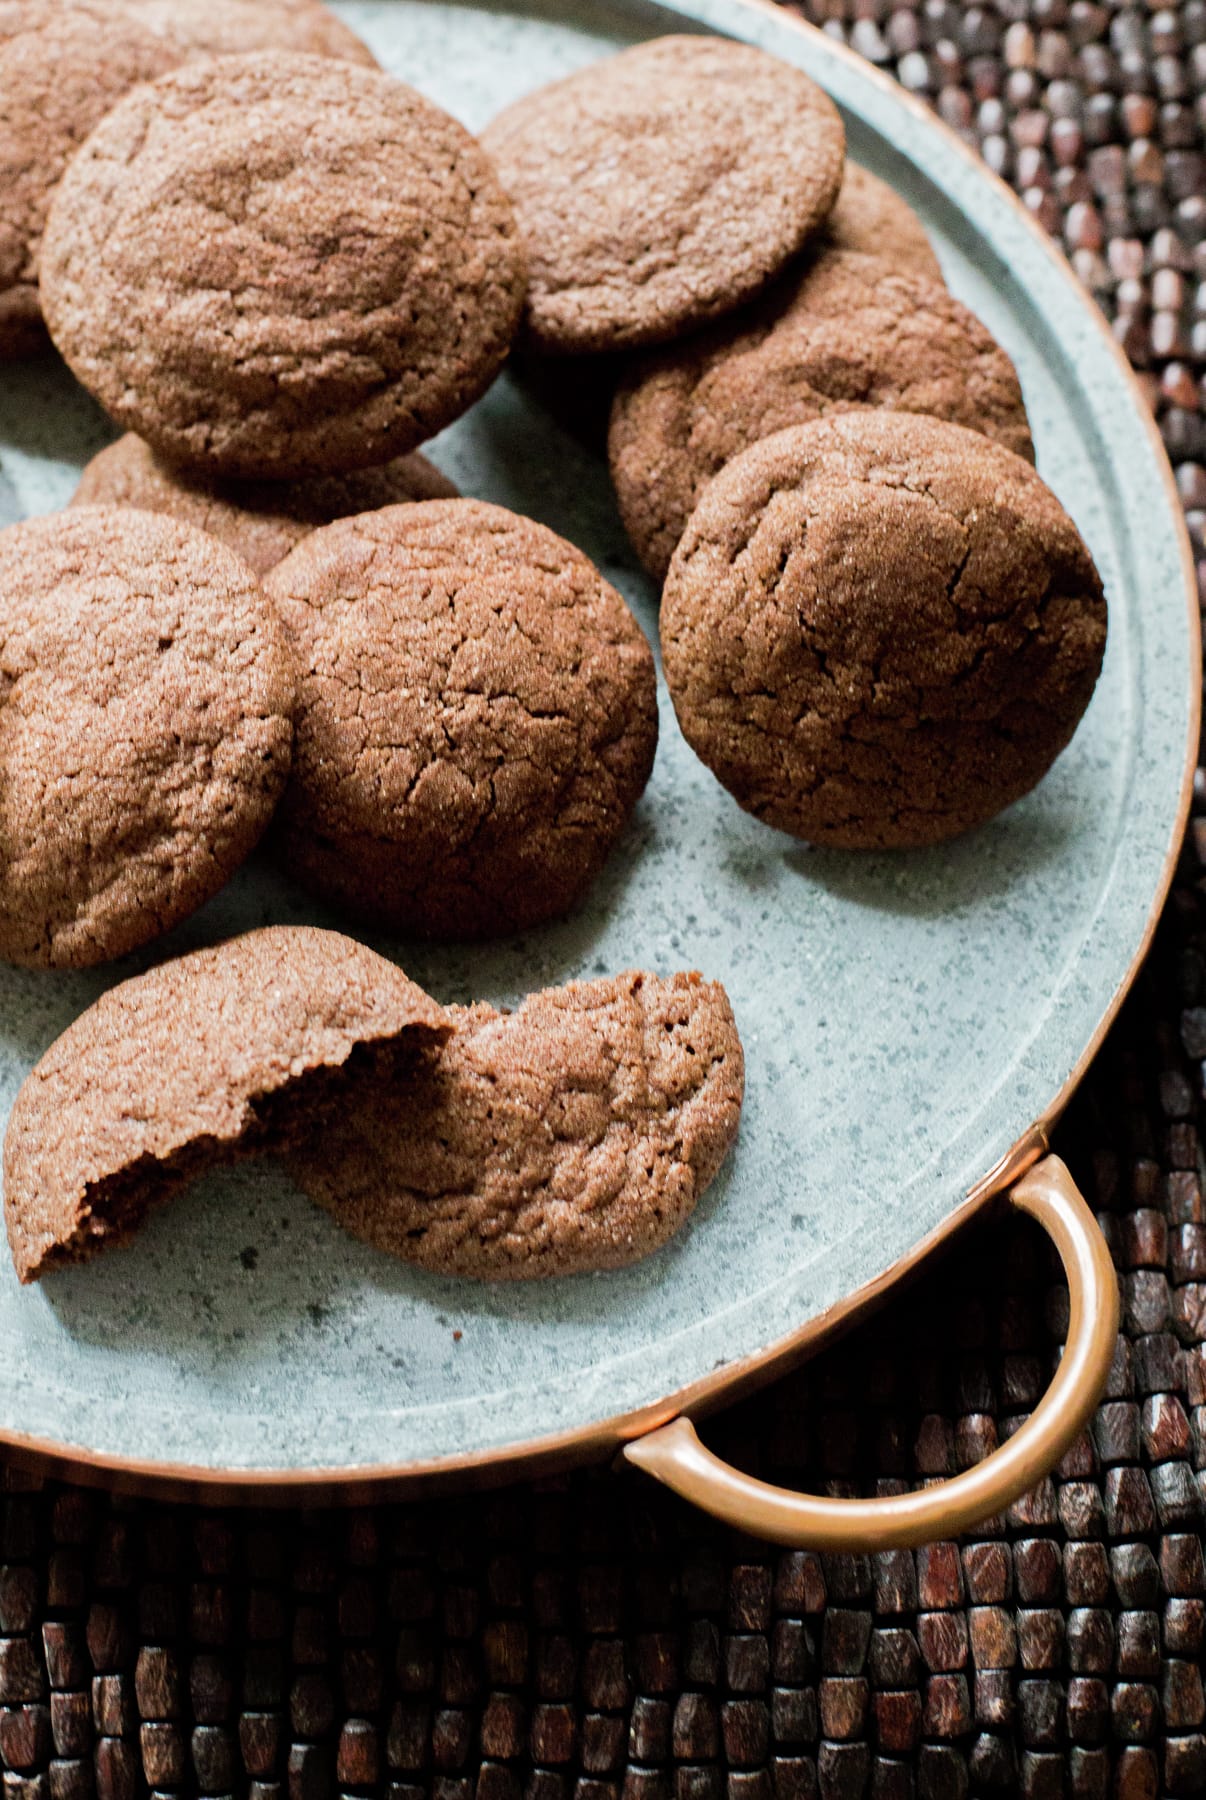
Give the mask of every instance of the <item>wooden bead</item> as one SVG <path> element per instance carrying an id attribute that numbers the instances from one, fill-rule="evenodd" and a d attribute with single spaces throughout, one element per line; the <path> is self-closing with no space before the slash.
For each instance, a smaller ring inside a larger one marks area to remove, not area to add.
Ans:
<path id="1" fill-rule="evenodd" d="M 1159 1789 L 1159 1773 L 1157 1759 L 1149 1749 L 1128 1745 L 1120 1750 L 1115 1767 L 1114 1794 L 1117 1800 L 1157 1800 Z"/>
<path id="2" fill-rule="evenodd" d="M 765 1702 L 760 1700 L 729 1700 L 721 1707 L 721 1738 L 726 1762 L 732 1767 L 762 1767 L 768 1753 L 770 1737 L 770 1712 Z M 619 1728 L 616 1749 L 617 1764 L 622 1751 L 623 1737 L 622 1720 L 607 1721 Z M 821 1707 L 824 1714 L 826 1683 L 821 1683 Z"/>
<path id="3" fill-rule="evenodd" d="M 1072 1742 L 1087 1745 L 1096 1745 L 1105 1741 L 1109 1726 L 1109 1690 L 1105 1681 L 1097 1677 L 1075 1676 L 1068 1681 L 1066 1704 L 1067 1734 Z"/>
<path id="4" fill-rule="evenodd" d="M 1188 1465 L 1183 1462 L 1164 1462 L 1150 1471 L 1151 1489 L 1161 1529 L 1182 1529 L 1197 1525 L 1202 1521 L 1204 1512 L 1202 1494 Z"/>
<path id="5" fill-rule="evenodd" d="M 352 1644 L 346 1646 L 340 1657 L 340 1673 L 344 1705 L 350 1713 L 357 1715 L 376 1713 L 381 1708 L 384 1683 L 384 1671 L 381 1656 L 376 1647 Z M 214 1715 L 208 1722 L 217 1722 L 226 1716 L 223 1699 L 216 1688 L 206 1703 Z M 229 1700 L 229 1683 L 225 1681 L 222 1693 Z M 194 1709 L 197 1704 L 194 1690 Z"/>
<path id="6" fill-rule="evenodd" d="M 866 1727 L 870 1690 L 868 1681 L 860 1677 L 823 1677 L 819 1685 L 819 1700 L 822 1731 L 826 1737 L 840 1741 L 847 1741 L 862 1735 Z"/>
<path id="7" fill-rule="evenodd" d="M 132 1733 L 135 1727 L 136 1711 L 132 1682 L 122 1674 L 95 1677 L 92 1684 L 92 1699 L 93 1717 L 97 1732 L 103 1736 L 116 1738 Z"/>
<path id="8" fill-rule="evenodd" d="M 50 1800 L 91 1800 L 95 1792 L 95 1778 L 92 1760 L 71 1760 L 57 1759 L 50 1762 L 47 1771 L 46 1792 Z"/>
<path id="9" fill-rule="evenodd" d="M 1074 1800 L 1105 1800 L 1109 1790 L 1110 1758 L 1107 1750 L 1073 1745 L 1068 1754 L 1068 1772 L 1070 1792 Z"/>
<path id="10" fill-rule="evenodd" d="M 770 1649 L 766 1635 L 729 1636 L 724 1640 L 723 1651 L 725 1683 L 731 1692 L 745 1694 L 762 1692 L 767 1686 L 770 1673 Z M 621 1658 L 618 1690 L 623 1697 L 618 1704 L 623 1704 L 626 1697 L 622 1674 L 622 1648 L 617 1644 L 616 1649 Z"/>
<path id="11" fill-rule="evenodd" d="M 1058 1747 L 1062 1740 L 1064 1717 L 1064 1696 L 1059 1683 L 1048 1679 L 1024 1679 L 1018 1683 L 1017 1696 L 1019 1725 L 1022 1741 L 1027 1747 L 1037 1749 Z"/>
<path id="12" fill-rule="evenodd" d="M 287 1787 L 290 1800 L 317 1800 L 330 1794 L 333 1780 L 333 1771 L 330 1752 L 326 1746 L 314 1744 L 294 1744 L 289 1751 L 287 1766 Z"/>
<path id="13" fill-rule="evenodd" d="M 1016 1790 L 1017 1766 L 1013 1744 L 1008 1738 L 992 1733 L 981 1733 L 974 1742 L 968 1760 L 969 1772 L 976 1791 L 987 1793 L 1008 1793 Z"/>
<path id="14" fill-rule="evenodd" d="M 177 1787 L 183 1783 L 186 1764 L 186 1751 L 184 1734 L 177 1725 L 167 1722 L 142 1724 L 139 1735 L 142 1766 L 146 1782 L 153 1787 Z"/>
<path id="15" fill-rule="evenodd" d="M 966 1765 L 961 1752 L 952 1745 L 926 1743 L 921 1746 L 917 1761 L 917 1789 L 919 1800 L 963 1800 L 967 1792 Z"/>
<path id="16" fill-rule="evenodd" d="M 1163 1776 L 1165 1793 L 1172 1797 L 1201 1795 L 1206 1789 L 1206 1737 L 1198 1731 L 1183 1737 L 1168 1737 L 1163 1748 Z"/>
<path id="17" fill-rule="evenodd" d="M 628 1754 L 635 1763 L 658 1764 L 666 1762 L 670 1755 L 672 1710 L 667 1701 L 638 1696 L 631 1709 L 628 1743 Z M 513 1734 L 498 1732 L 500 1747 L 489 1752 L 501 1756 L 518 1755 L 518 1748 L 501 1747 L 514 1742 Z M 489 1707 L 483 1721 L 483 1748 L 486 1744 L 487 1726 L 490 1713 Z"/>
<path id="18" fill-rule="evenodd" d="M 605 1775 L 622 1769 L 626 1731 L 624 1718 L 614 1715 L 588 1713 L 581 1723 L 580 1752 L 583 1769 L 592 1775 Z M 760 1740 L 751 1729 L 748 1741 L 743 1739 L 739 1728 L 734 1725 L 733 1750 L 729 1750 L 727 1708 L 722 1710 L 722 1732 L 730 1762 L 759 1762 L 766 1754 L 767 1731 L 764 1723 Z M 735 1747 L 745 1742 L 746 1746 L 761 1742 L 761 1753 L 740 1755 Z M 748 1702 L 733 1702 L 730 1706 L 752 1708 L 759 1712 L 764 1722 L 767 1709 Z"/>
<path id="19" fill-rule="evenodd" d="M 491 1759 L 508 1760 L 521 1756 L 528 1734 L 528 1718 L 526 1706 L 521 1696 L 509 1693 L 495 1693 L 490 1695 L 483 1710 L 480 1728 L 480 1739 L 483 1755 Z M 633 1754 L 640 1761 L 662 1760 L 643 1751 L 644 1741 L 638 1733 Z M 637 1707 L 659 1708 L 666 1716 L 666 1734 L 668 1742 L 668 1710 L 663 1702 L 637 1701 Z M 634 1722 L 639 1716 L 634 1708 Z"/>
<path id="20" fill-rule="evenodd" d="M 1104 1490 L 1107 1530 L 1111 1538 L 1124 1538 L 1153 1533 L 1156 1528 L 1156 1514 L 1151 1488 L 1144 1470 L 1135 1466 L 1111 1467 L 1106 1473 Z"/>
<path id="21" fill-rule="evenodd" d="M 57 1756 L 67 1759 L 77 1759 L 90 1752 L 93 1740 L 93 1722 L 89 1695 L 83 1691 L 68 1692 L 52 1691 L 50 1697 L 49 1712 L 51 1735 Z"/>
<path id="22" fill-rule="evenodd" d="M 795 1746 L 815 1743 L 819 1733 L 819 1709 L 817 1688 L 774 1688 L 771 1694 L 771 1731 L 776 1744 Z"/>
<path id="23" fill-rule="evenodd" d="M 1097 1608 L 1076 1608 L 1068 1616 L 1066 1630 L 1067 1653 L 1071 1669 L 1077 1674 L 1106 1674 L 1112 1669 L 1114 1652 L 1114 1633 L 1113 1620 L 1108 1612 Z"/>
<path id="24" fill-rule="evenodd" d="M 405 1771 L 421 1769 L 426 1761 L 431 1733 L 431 1709 L 427 1705 L 397 1701 L 391 1710 L 386 1739 L 386 1756 L 390 1768 Z"/>
<path id="25" fill-rule="evenodd" d="M 860 1603 L 871 1600 L 873 1591 L 872 1559 L 867 1555 L 830 1554 L 823 1557 L 827 1595 L 830 1602 Z"/>
<path id="26" fill-rule="evenodd" d="M 75 1621 L 48 1621 L 42 1624 L 42 1649 L 48 1681 L 52 1688 L 65 1690 L 83 1686 L 87 1679 L 89 1668 L 86 1644 L 82 1630 Z"/>
<path id="27" fill-rule="evenodd" d="M 878 1615 L 906 1613 L 916 1609 L 919 1599 L 916 1567 L 912 1553 L 906 1550 L 879 1552 L 874 1559 L 874 1607 Z"/>
<path id="28" fill-rule="evenodd" d="M 1159 1567 L 1148 1545 L 1135 1543 L 1112 1547 L 1110 1554 L 1111 1576 L 1119 1598 L 1128 1607 L 1151 1607 L 1159 1597 L 1160 1587 Z"/>
<path id="29" fill-rule="evenodd" d="M 246 1773 L 253 1778 L 268 1778 L 274 1773 L 278 1765 L 282 1731 L 282 1722 L 279 1714 L 244 1711 L 240 1714 L 238 1732 L 240 1752 Z"/>
<path id="30" fill-rule="evenodd" d="M 1050 1604 L 1060 1598 L 1062 1569 L 1059 1546 L 1050 1538 L 1023 1539 L 1014 1545 L 1014 1561 L 1017 1597 L 1022 1603 L 1034 1605 Z"/>
<path id="31" fill-rule="evenodd" d="M 679 1683 L 679 1636 L 668 1632 L 644 1633 L 635 1640 L 633 1657 L 635 1678 L 640 1688 L 648 1694 L 668 1694 L 677 1691 Z"/>
<path id="32" fill-rule="evenodd" d="M 712 1759 L 719 1754 L 720 1738 L 716 1704 L 710 1696 L 696 1693 L 681 1694 L 674 1710 L 672 1728 L 673 1754 L 677 1760 L 694 1762 Z"/>
<path id="33" fill-rule="evenodd" d="M 771 1762 L 771 1777 L 774 1800 L 817 1800 L 819 1792 L 815 1759 L 808 1757 L 797 1757 L 775 1756 Z"/>
<path id="34" fill-rule="evenodd" d="M 1142 1681 L 1155 1679 L 1160 1670 L 1160 1636 L 1158 1615 L 1153 1611 L 1123 1611 L 1118 1616 L 1116 1623 L 1116 1668 L 1119 1675 L 1129 1679 Z"/>
<path id="35" fill-rule="evenodd" d="M 911 1754 L 920 1740 L 922 1725 L 922 1705 L 920 1693 L 915 1689 L 877 1691 L 873 1698 L 874 1729 L 876 1740 L 882 1750 L 895 1755 Z"/>
<path id="36" fill-rule="evenodd" d="M 1006 1601 L 1012 1593 L 1012 1563 L 1007 1547 L 1000 1543 L 988 1542 L 971 1544 L 964 1547 L 962 1557 L 968 1598 L 975 1604 L 998 1605 Z"/>
<path id="37" fill-rule="evenodd" d="M 872 1629 L 872 1618 L 869 1612 L 831 1607 L 824 1616 L 821 1645 L 821 1667 L 828 1675 L 858 1675 L 865 1665 Z"/>
<path id="38" fill-rule="evenodd" d="M 138 1787 L 136 1754 L 130 1743 L 118 1738 L 104 1737 L 96 1745 L 94 1768 L 97 1800 L 134 1800 Z"/>
<path id="39" fill-rule="evenodd" d="M 918 1603 L 922 1609 L 931 1610 L 961 1607 L 964 1599 L 964 1580 L 958 1545 L 951 1540 L 919 1548 L 916 1555 Z"/>
<path id="40" fill-rule="evenodd" d="M 960 1669 L 966 1662 L 968 1654 L 968 1626 L 964 1613 L 922 1613 L 917 1616 L 917 1638 L 923 1659 L 930 1671 L 945 1672 Z"/>
<path id="41" fill-rule="evenodd" d="M 0 1765 L 19 1773 L 34 1772 L 45 1762 L 49 1753 L 51 1738 L 49 1708 L 42 1705 L 0 1708 Z"/>
<path id="42" fill-rule="evenodd" d="M 139 1652 L 135 1667 L 135 1693 L 139 1713 L 144 1720 L 175 1720 L 181 1715 L 181 1693 L 178 1663 L 174 1651 L 164 1648 L 144 1647 Z"/>
<path id="43" fill-rule="evenodd" d="M 46 1684 L 43 1667 L 30 1640 L 25 1637 L 0 1638 L 0 1705 L 18 1705 L 42 1700 Z"/>
<path id="44" fill-rule="evenodd" d="M 583 1697 L 588 1706 L 600 1709 L 618 1710 L 628 1705 L 630 1690 L 625 1668 L 624 1647 L 619 1639 L 594 1640 L 588 1644 L 583 1662 L 581 1680 Z M 764 1665 L 768 1655 L 765 1636 L 746 1641 L 757 1646 L 756 1657 Z M 522 1675 L 513 1675 L 509 1679 L 520 1680 Z M 764 1672 L 761 1685 L 766 1685 Z"/>
<path id="45" fill-rule="evenodd" d="M 1099 1605 L 1109 1596 L 1111 1583 L 1109 1560 L 1104 1546 L 1098 1543 L 1068 1543 L 1064 1547 L 1064 1585 L 1066 1599 L 1069 1605 L 1075 1607 Z"/>
<path id="46" fill-rule="evenodd" d="M 818 1554 L 806 1551 L 792 1551 L 780 1554 L 775 1565 L 773 1603 L 776 1611 L 783 1613 L 815 1614 L 824 1610 L 827 1596 L 824 1572 Z"/>
<path id="47" fill-rule="evenodd" d="M 478 1771 L 473 1800 L 522 1800 L 522 1789 L 517 1772 L 503 1764 L 483 1761 Z M 668 1793 L 657 1793 L 651 1790 L 642 1790 L 638 1784 L 631 1789 L 625 1787 L 623 1800 L 668 1800 Z"/>
<path id="48" fill-rule="evenodd" d="M 1066 1537 L 1073 1540 L 1096 1539 L 1105 1536 L 1105 1510 L 1100 1490 L 1094 1481 L 1067 1481 L 1058 1488 L 1057 1503 L 1060 1525 Z"/>
<path id="49" fill-rule="evenodd" d="M 941 1739 L 962 1737 L 970 1730 L 973 1716 L 968 1683 L 965 1676 L 958 1674 L 935 1674 L 926 1681 L 923 1706 L 923 1725 L 926 1736 Z"/>
<path id="50" fill-rule="evenodd" d="M 1169 1600 L 1164 1609 L 1162 1625 L 1162 1637 L 1166 1652 L 1173 1655 L 1200 1656 L 1206 1643 L 1206 1601 L 1199 1599 L 1174 1599 Z"/>
<path id="51" fill-rule="evenodd" d="M 1065 1623 L 1063 1614 L 1057 1608 L 1037 1608 L 1021 1610 L 1017 1616 L 1018 1638 L 1021 1666 L 1027 1672 L 1038 1672 L 1056 1669 L 1062 1665 L 1065 1639 Z"/>
<path id="52" fill-rule="evenodd" d="M 777 1683 L 803 1683 L 811 1678 L 817 1666 L 817 1657 L 812 1629 L 801 1620 L 779 1619 L 775 1624 L 771 1642 L 770 1672 Z"/>
<path id="53" fill-rule="evenodd" d="M 820 1793 L 827 1800 L 852 1800 L 865 1793 L 870 1771 L 870 1751 L 867 1745 L 859 1743 L 842 1743 L 822 1741 L 818 1753 L 818 1773 Z"/>
<path id="54" fill-rule="evenodd" d="M 558 1700 L 567 1698 L 575 1692 L 578 1670 L 577 1657 L 572 1641 L 566 1637 L 556 1635 L 537 1640 L 535 1686 L 537 1695 L 543 1700 Z"/>
<path id="55" fill-rule="evenodd" d="M 1113 1689 L 1111 1701 L 1112 1726 L 1115 1736 L 1125 1742 L 1147 1743 L 1154 1736 L 1159 1716 L 1159 1698 L 1156 1688 L 1147 1683 L 1120 1682 Z"/>

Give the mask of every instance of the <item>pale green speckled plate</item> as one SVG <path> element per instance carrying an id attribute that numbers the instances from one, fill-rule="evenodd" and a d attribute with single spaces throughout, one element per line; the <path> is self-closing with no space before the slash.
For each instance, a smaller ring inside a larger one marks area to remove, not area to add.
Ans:
<path id="1" fill-rule="evenodd" d="M 512 1002 L 534 987 L 639 964 L 663 971 L 695 966 L 728 986 L 748 1054 L 748 1095 L 739 1146 L 690 1226 L 668 1250 L 627 1273 L 527 1286 L 474 1287 L 398 1267 L 344 1236 L 267 1163 L 212 1177 L 154 1218 L 134 1247 L 21 1291 L 5 1258 L 0 1281 L 0 1440 L 38 1445 L 98 1468 L 280 1484 L 319 1472 L 346 1477 L 511 1459 L 542 1446 L 603 1448 L 621 1415 L 673 1412 L 665 1397 L 730 1376 L 902 1261 L 955 1214 L 967 1192 L 1062 1095 L 1129 978 L 1171 871 L 1196 729 L 1199 654 L 1180 515 L 1157 439 L 1099 316 L 1008 194 L 907 98 L 837 45 L 748 0 L 698 0 L 660 7 L 629 0 L 515 6 L 365 0 L 340 6 L 387 66 L 477 128 L 518 94 L 629 42 L 677 28 L 726 30 L 807 68 L 844 108 L 852 153 L 893 182 L 925 217 L 953 289 L 985 319 L 1018 362 L 1044 473 L 1081 525 L 1107 581 L 1111 636 L 1102 683 L 1076 740 L 1037 792 L 991 825 L 944 849 L 888 858 L 813 852 L 745 817 L 686 748 L 663 694 L 662 740 L 650 789 L 586 911 L 562 925 L 490 950 L 383 945 L 441 1000 Z M 465 490 L 538 517 L 579 544 L 624 592 L 655 639 L 656 600 L 624 541 L 604 469 L 508 376 L 434 446 L 434 456 Z M 0 512 L 13 516 L 57 508 L 110 428 L 61 367 L 51 360 L 0 375 Z M 101 987 L 145 964 L 145 958 L 75 977 L 0 969 L 0 1099 L 4 1114 L 32 1061 Z M 331 919 L 259 865 L 153 953 L 156 958 L 270 920 Z"/>

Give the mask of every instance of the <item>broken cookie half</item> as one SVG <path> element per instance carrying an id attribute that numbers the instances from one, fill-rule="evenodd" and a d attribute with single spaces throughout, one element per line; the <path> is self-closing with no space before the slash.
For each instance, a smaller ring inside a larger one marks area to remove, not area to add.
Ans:
<path id="1" fill-rule="evenodd" d="M 263 929 L 165 963 L 108 991 L 56 1040 L 25 1080 L 15 1102 L 4 1140 L 4 1204 L 9 1241 L 18 1276 L 24 1283 L 130 1237 L 149 1210 L 203 1170 L 246 1150 L 287 1144 L 297 1126 L 350 1085 L 361 1064 L 439 1043 L 452 1030 L 448 1014 L 389 961 L 334 931 L 284 926 Z"/>
<path id="2" fill-rule="evenodd" d="M 445 1041 L 428 1043 L 400 1074 L 358 1083 L 354 1095 L 293 1154 L 290 1166 L 305 1191 L 350 1232 L 382 1250 L 441 1274 L 490 1280 L 546 1277 L 621 1267 L 657 1250 L 685 1223 L 736 1137 L 744 1087 L 743 1053 L 725 989 L 692 973 L 663 978 L 632 972 L 536 993 L 511 1014 L 483 1005 L 447 1009 L 455 1028 Z"/>

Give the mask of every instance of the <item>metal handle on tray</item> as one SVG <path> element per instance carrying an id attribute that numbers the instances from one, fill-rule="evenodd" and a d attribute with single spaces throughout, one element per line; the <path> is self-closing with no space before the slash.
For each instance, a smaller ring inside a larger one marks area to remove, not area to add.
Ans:
<path id="1" fill-rule="evenodd" d="M 1093 1411 L 1109 1371 L 1118 1330 L 1119 1309 L 1117 1281 L 1108 1246 L 1062 1160 L 1050 1154 L 1021 1177 L 1008 1195 L 1010 1204 L 1038 1221 L 1053 1239 L 1064 1266 L 1070 1295 L 1070 1316 L 1066 1344 L 1054 1379 L 1028 1419 L 1006 1442 L 979 1463 L 952 1478 L 909 1493 L 869 1500 L 800 1495 L 744 1475 L 704 1448 L 690 1419 L 682 1416 L 625 1445 L 625 1458 L 710 1514 L 749 1533 L 783 1545 L 827 1550 L 868 1551 L 917 1545 L 950 1537 L 1000 1511 L 1051 1471 Z"/>

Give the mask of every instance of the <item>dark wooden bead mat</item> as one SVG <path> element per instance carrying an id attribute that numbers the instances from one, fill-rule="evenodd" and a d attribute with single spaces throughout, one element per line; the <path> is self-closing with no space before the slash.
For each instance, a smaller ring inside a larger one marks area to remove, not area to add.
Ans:
<path id="1" fill-rule="evenodd" d="M 724 1531 L 636 1476 L 599 1471 L 457 1501 L 326 1512 L 207 1511 L 112 1498 L 8 1472 L 0 1502 L 0 1754 L 4 1800 L 120 1800 L 143 1794 L 436 1796 L 436 1800 L 801 1800 L 811 1796 L 1113 1796 L 1127 1800 L 1206 1793 L 1206 1565 L 1206 1215 L 1202 1129 L 1206 1015 L 1206 773 L 1199 771 L 1199 807 L 1148 967 L 1059 1134 L 1058 1144 L 1108 1231 L 1124 1292 L 1124 1324 L 1106 1399 L 1053 1478 L 968 1540 L 871 1558 L 778 1552 Z M 1158 9 L 1081 0 L 1012 0 L 962 7 L 949 0 L 816 0 L 808 15 L 925 96 L 1021 193 L 1111 316 L 1159 418 L 1206 575 L 1206 0 Z M 906 1292 L 798 1373 L 710 1423 L 707 1437 L 743 1466 L 799 1487 L 882 1493 L 953 1472 L 983 1456 L 1024 1418 L 1048 1380 L 1066 1324 L 1066 1296 L 1046 1242 L 1028 1225 L 979 1226 Z"/>

